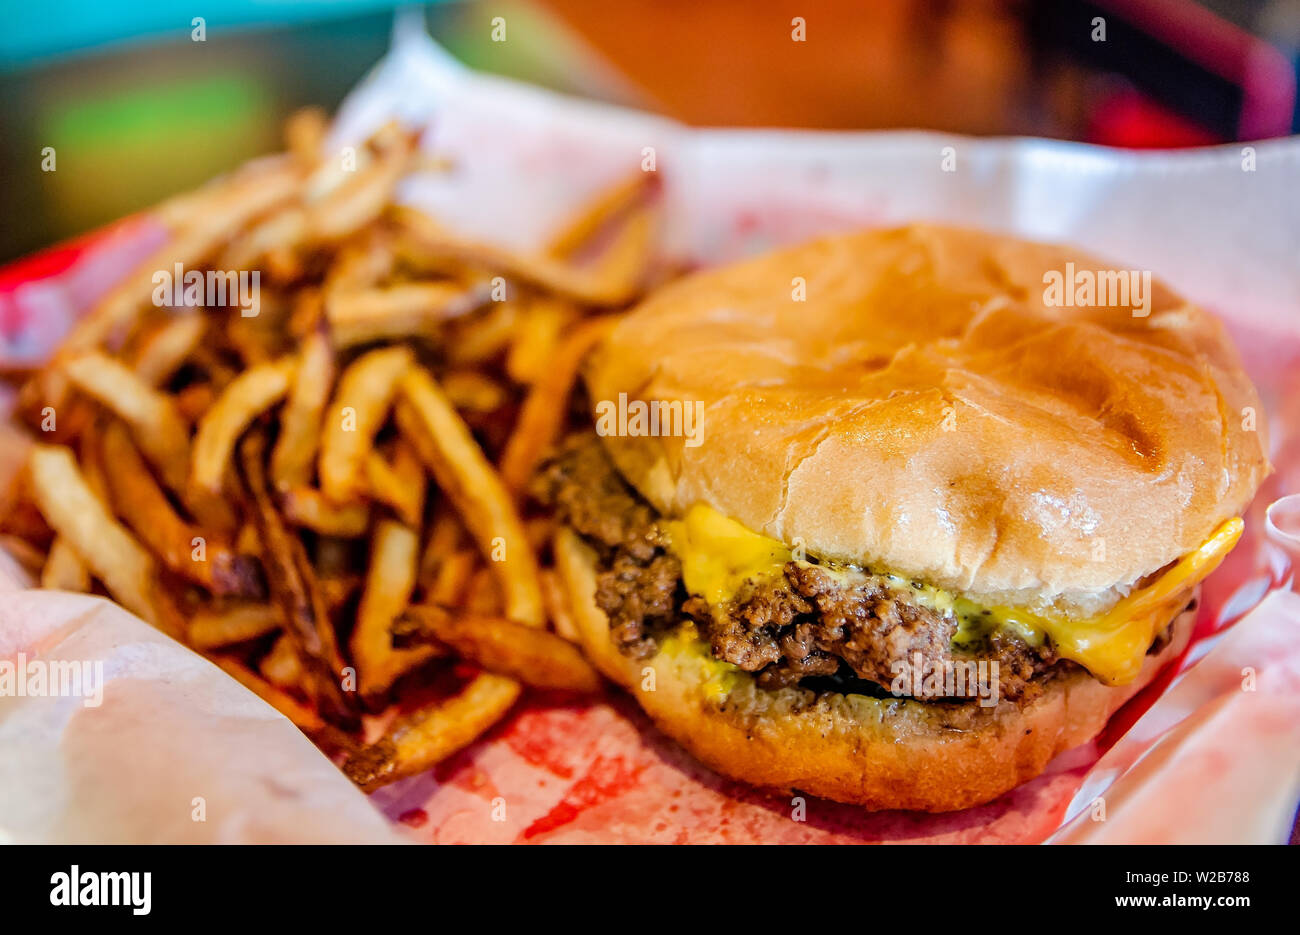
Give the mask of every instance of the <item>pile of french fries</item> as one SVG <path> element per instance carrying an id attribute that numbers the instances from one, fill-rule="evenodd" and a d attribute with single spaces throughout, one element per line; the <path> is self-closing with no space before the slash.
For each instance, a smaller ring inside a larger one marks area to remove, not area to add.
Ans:
<path id="1" fill-rule="evenodd" d="M 324 115 L 309 110 L 289 121 L 287 153 L 260 160 L 155 210 L 170 232 L 164 246 L 121 280 L 78 324 L 45 367 L 21 376 L 16 413 L 32 438 L 25 466 L 0 511 L 0 541 L 46 588 L 103 594 L 208 658 L 290 718 L 366 790 L 424 770 L 475 740 L 501 718 L 527 687 L 598 692 L 601 679 L 578 651 L 566 597 L 548 562 L 551 521 L 525 496 L 529 480 L 570 418 L 579 360 L 654 279 L 655 193 L 642 172 L 599 196 L 538 254 L 514 253 L 467 239 L 394 201 L 394 188 L 409 171 L 456 171 L 420 153 L 415 136 L 393 124 L 342 157 L 327 150 Z M 259 272 L 258 314 L 237 306 L 155 305 L 155 272 L 184 269 Z"/>

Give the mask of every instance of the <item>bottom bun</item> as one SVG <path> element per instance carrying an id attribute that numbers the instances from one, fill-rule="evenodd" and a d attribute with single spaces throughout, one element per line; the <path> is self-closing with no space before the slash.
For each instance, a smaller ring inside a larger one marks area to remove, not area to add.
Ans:
<path id="1" fill-rule="evenodd" d="M 594 554 L 571 532 L 563 529 L 555 541 L 555 554 L 585 651 L 599 670 L 631 691 L 657 726 L 704 763 L 721 774 L 756 786 L 798 791 L 869 808 L 946 812 L 985 803 L 1040 774 L 1054 756 L 1095 738 L 1115 711 L 1138 692 L 1186 648 L 1196 613 L 1187 610 L 1174 619 L 1168 644 L 1158 654 L 1148 655 L 1138 678 L 1128 685 L 1110 688 L 1077 667 L 1046 679 L 1041 693 L 1021 705 L 1006 701 L 987 708 L 975 703 L 923 702 L 908 698 L 879 698 L 791 688 L 770 691 L 759 688 L 751 676 L 717 663 L 690 623 L 662 643 L 657 655 L 638 661 L 622 655 L 609 639 L 608 620 L 594 602 L 595 584 Z"/>

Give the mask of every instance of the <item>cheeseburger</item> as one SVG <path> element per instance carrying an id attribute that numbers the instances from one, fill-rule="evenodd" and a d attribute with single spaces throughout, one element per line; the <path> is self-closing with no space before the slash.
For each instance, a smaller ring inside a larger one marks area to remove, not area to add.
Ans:
<path id="1" fill-rule="evenodd" d="M 713 769 L 755 785 L 798 790 L 867 807 L 946 811 L 986 802 L 1040 773 L 1054 755 L 1094 738 L 1110 716 L 1187 646 L 1200 584 L 1239 539 L 1243 511 L 1269 469 L 1259 400 L 1222 325 L 1145 274 L 1117 269 L 1073 250 L 966 230 L 917 226 L 829 238 L 681 280 L 653 295 L 621 321 L 587 361 L 584 376 L 595 427 L 565 440 L 537 486 L 564 523 L 554 548 L 587 653 L 605 673 L 629 688 L 655 723 Z"/>

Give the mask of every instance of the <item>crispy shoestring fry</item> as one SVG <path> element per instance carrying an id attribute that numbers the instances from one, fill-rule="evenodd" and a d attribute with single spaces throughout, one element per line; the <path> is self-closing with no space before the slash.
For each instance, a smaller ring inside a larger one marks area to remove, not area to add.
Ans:
<path id="1" fill-rule="evenodd" d="M 230 383 L 199 422 L 195 437 L 191 478 L 195 487 L 215 493 L 220 491 L 224 472 L 238 438 L 255 417 L 284 397 L 288 391 L 295 372 L 296 362 L 290 358 L 258 365 L 247 370 Z"/>
<path id="2" fill-rule="evenodd" d="M 272 685 L 285 690 L 294 690 L 301 682 L 304 670 L 298 655 L 293 646 L 292 639 L 283 634 L 276 639 L 271 649 L 260 663 L 259 671 Z"/>
<path id="3" fill-rule="evenodd" d="M 414 589 L 419 546 L 418 535 L 414 529 L 394 521 L 385 520 L 376 525 L 370 564 L 351 642 L 352 656 L 359 670 L 361 694 L 367 698 L 375 697 L 388 690 L 398 677 L 433 656 L 437 652 L 426 645 L 411 649 L 394 649 L 390 632 L 392 624 L 406 608 Z"/>
<path id="4" fill-rule="evenodd" d="M 307 225 L 318 240 L 339 240 L 378 218 L 388 205 L 394 187 L 407 168 L 415 139 L 409 135 L 402 139 L 396 139 L 368 166 L 353 173 L 318 201 L 310 204 Z"/>
<path id="5" fill-rule="evenodd" d="M 190 445 L 188 427 L 171 397 L 155 389 L 120 362 L 98 351 L 92 351 L 67 361 L 64 370 L 74 385 L 120 417 L 130 428 L 144 454 L 159 471 L 165 483 L 174 491 L 182 491 L 186 485 L 185 465 Z"/>
<path id="6" fill-rule="evenodd" d="M 461 549 L 441 557 L 428 590 L 428 596 L 432 601 L 448 606 L 459 606 L 464 599 L 467 588 L 474 575 L 479 559 L 472 550 Z"/>
<path id="7" fill-rule="evenodd" d="M 0 542 L 46 587 L 109 594 L 122 605 L 207 657 L 293 721 L 322 748 L 348 756 L 346 772 L 367 789 L 418 772 L 473 742 L 507 713 L 527 685 L 588 692 L 600 684 L 573 644 L 583 627 L 552 570 L 538 567 L 560 536 L 522 492 L 568 419 L 580 361 L 653 272 L 654 179 L 639 172 L 597 196 L 540 250 L 520 252 L 484 245 L 392 201 L 400 177 L 431 160 L 416 150 L 417 134 L 391 123 L 349 149 L 330 151 L 322 113 L 296 115 L 286 128 L 288 154 L 256 161 L 195 192 L 171 198 L 151 212 L 170 237 L 99 300 L 43 368 L 23 375 L 15 412 L 35 435 L 16 495 L 0 505 Z M 260 273 L 256 311 L 230 303 L 158 308 L 156 276 L 184 273 Z M 436 671 L 462 677 L 474 667 L 456 695 L 418 704 L 414 693 Z M 389 726 L 378 743 L 362 746 L 361 712 L 379 713 Z"/>
<path id="8" fill-rule="evenodd" d="M 448 352 L 453 363 L 459 365 L 481 365 L 504 351 L 509 347 L 521 316 L 521 303 L 512 301 L 495 302 L 486 310 L 472 317 L 453 337 Z"/>
<path id="9" fill-rule="evenodd" d="M 532 303 L 515 334 L 506 359 L 506 372 L 516 383 L 528 385 L 537 381 L 552 365 L 557 345 L 565 325 L 576 313 L 570 304 L 554 300 L 539 300 Z"/>
<path id="10" fill-rule="evenodd" d="M 240 444 L 240 461 L 245 485 L 250 495 L 263 545 L 263 556 L 272 598 L 284 614 L 286 628 L 311 676 L 304 686 L 331 718 L 343 722 L 352 722 L 352 711 L 342 691 L 340 682 L 344 666 L 324 600 L 316 586 L 315 575 L 301 540 L 290 534 L 272 503 L 264 468 L 265 442 L 255 431 L 246 436 Z"/>
<path id="11" fill-rule="evenodd" d="M 556 633 L 563 638 L 575 644 L 581 644 L 581 635 L 569 603 L 569 596 L 554 569 L 546 569 L 541 573 L 542 594 L 548 617 Z"/>
<path id="12" fill-rule="evenodd" d="M 273 450 L 270 471 L 272 480 L 279 489 L 304 486 L 309 483 L 320 436 L 320 425 L 333 383 L 335 371 L 334 349 L 326 332 L 315 329 L 303 342 L 295 374 L 281 418 L 280 432 Z"/>
<path id="13" fill-rule="evenodd" d="M 51 545 L 40 575 L 40 587 L 44 589 L 80 592 L 88 592 L 91 586 L 90 571 L 80 557 L 65 538 L 57 536 Z"/>
<path id="14" fill-rule="evenodd" d="M 419 457 L 409 443 L 401 440 L 395 445 L 392 462 L 387 461 L 377 450 L 367 455 L 364 468 L 368 492 L 374 499 L 391 507 L 402 521 L 412 527 L 420 527 L 424 507 L 426 480 Z"/>
<path id="15" fill-rule="evenodd" d="M 531 625 L 541 625 L 545 619 L 538 582 L 536 560 L 528 545 L 521 521 L 504 486 L 466 426 L 427 370 L 414 366 L 401 379 L 402 398 L 396 412 L 398 424 L 430 470 L 442 491 L 455 505 L 498 578 L 510 618 Z"/>
<path id="16" fill-rule="evenodd" d="M 116 331 L 124 328 L 151 299 L 155 288 L 155 273 L 159 270 L 171 271 L 177 263 L 187 270 L 197 268 L 249 221 L 296 194 L 300 179 L 296 169 L 288 160 L 277 160 L 260 171 L 243 173 L 209 192 L 200 192 L 193 203 L 175 206 L 175 212 L 163 215 L 177 230 L 177 234 L 110 291 L 88 315 L 77 324 L 64 342 L 63 351 L 79 351 L 102 344 Z"/>
<path id="17" fill-rule="evenodd" d="M 288 152 L 306 167 L 313 167 L 319 163 L 323 155 L 324 144 L 328 128 L 328 118 L 323 109 L 316 107 L 307 107 L 295 112 L 286 122 L 284 136 Z"/>
<path id="18" fill-rule="evenodd" d="M 517 253 L 492 244 L 473 241 L 441 228 L 426 216 L 410 208 L 395 208 L 395 216 L 415 240 L 429 250 L 443 253 L 467 263 L 497 271 L 506 276 L 585 304 L 598 305 L 621 305 L 633 299 L 641 287 L 652 251 L 655 232 L 655 216 L 648 209 L 633 213 L 599 259 L 590 266 L 578 267 L 548 254 Z"/>
<path id="19" fill-rule="evenodd" d="M 526 684 L 540 688 L 588 692 L 598 692 L 601 682 L 597 673 L 573 644 L 544 630 L 526 626 L 504 618 L 477 616 L 451 612 L 435 605 L 422 604 L 409 606 L 401 616 L 397 633 L 406 633 L 417 646 L 422 639 L 444 644 L 488 671 L 512 677 Z"/>
<path id="20" fill-rule="evenodd" d="M 444 322 L 465 315 L 482 304 L 488 298 L 486 289 L 478 286 L 467 288 L 457 283 L 421 283 L 357 290 L 331 289 L 325 300 L 325 315 L 336 343 L 342 348 L 378 340 L 414 336 L 434 337 Z"/>
<path id="21" fill-rule="evenodd" d="M 227 657 L 216 656 L 212 659 L 220 668 L 273 707 L 326 750 L 347 753 L 357 750 L 359 745 L 345 732 L 325 721 L 312 709 L 250 670 L 239 662 Z"/>
<path id="22" fill-rule="evenodd" d="M 205 650 L 221 648 L 234 644 L 261 637 L 279 630 L 283 627 L 283 614 L 279 608 L 268 604 L 250 603 L 233 605 L 222 609 L 201 609 L 191 618 L 188 628 L 188 642 L 194 649 Z"/>
<path id="23" fill-rule="evenodd" d="M 152 334 L 139 349 L 132 366 L 138 376 L 149 386 L 158 387 L 167 381 L 182 365 L 202 339 L 207 323 L 201 315 L 181 312 Z"/>
<path id="24" fill-rule="evenodd" d="M 71 450 L 65 447 L 40 444 L 33 446 L 28 459 L 29 482 L 38 506 L 50 524 L 121 604 L 157 627 L 166 623 L 155 605 L 156 570 L 153 560 L 145 550 L 111 514 L 78 467 Z"/>
<path id="25" fill-rule="evenodd" d="M 386 417 L 402 376 L 413 360 L 410 349 L 403 346 L 391 346 L 366 353 L 353 362 L 340 377 L 334 397 L 324 417 L 318 467 L 322 492 L 334 502 L 347 503 L 364 488 L 363 471 L 366 452 L 373 446 L 373 439 Z"/>
<path id="26" fill-rule="evenodd" d="M 285 516 L 290 522 L 328 536 L 350 538 L 363 535 L 369 523 L 370 511 L 367 504 L 359 500 L 340 504 L 332 502 L 316 489 L 301 487 L 282 492 L 280 503 Z"/>
<path id="27" fill-rule="evenodd" d="M 121 423 L 114 422 L 104 430 L 101 443 L 104 469 L 111 500 L 117 512 L 162 562 L 173 571 L 203 586 L 216 595 L 257 596 L 261 589 L 255 562 L 248 557 L 238 555 L 218 537 L 207 535 L 178 516 L 162 489 L 157 485 Z"/>
<path id="28" fill-rule="evenodd" d="M 522 692 L 522 686 L 515 679 L 488 673 L 477 675 L 459 694 L 448 700 L 431 705 L 398 720 L 379 741 L 349 758 L 344 765 L 344 773 L 363 789 L 369 791 L 400 778 L 421 772 L 469 745 L 501 719 L 513 705 Z"/>
<path id="29" fill-rule="evenodd" d="M 547 253 L 560 258 L 570 257 L 591 240 L 598 231 L 618 215 L 624 212 L 643 199 L 651 188 L 654 178 L 652 174 L 638 170 L 619 182 L 598 193 L 587 206 L 568 223 L 553 235 L 547 246 Z"/>
<path id="30" fill-rule="evenodd" d="M 609 331 L 617 321 L 617 316 L 603 316 L 584 321 L 566 338 L 557 351 L 550 366 L 530 391 L 501 461 L 501 480 L 512 494 L 518 496 L 532 475 L 548 447 L 553 443 L 565 419 L 565 405 L 575 385 L 581 360 Z"/>

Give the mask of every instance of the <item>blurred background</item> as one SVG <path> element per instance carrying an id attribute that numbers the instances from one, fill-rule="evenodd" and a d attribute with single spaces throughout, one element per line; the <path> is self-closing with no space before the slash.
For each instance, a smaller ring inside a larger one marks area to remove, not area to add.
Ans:
<path id="1" fill-rule="evenodd" d="M 1300 129 L 1295 80 L 1300 62 L 1300 0 L 799 0 L 791 3 L 760 0 L 469 0 L 422 5 L 431 35 L 467 65 L 572 93 L 656 111 L 691 124 L 847 129 L 921 128 L 979 135 L 1035 135 L 1125 147 L 1183 147 L 1285 136 Z M 153 1 L 45 0 L 39 4 L 5 0 L 0 11 L 0 213 L 0 262 L 106 224 L 192 186 L 254 155 L 278 149 L 284 117 L 306 103 L 333 108 L 385 51 L 396 3 L 373 0 L 214 0 L 198 5 Z M 54 147 L 58 171 L 41 171 L 44 148 Z M 493 41 L 493 18 L 505 18 L 506 42 Z"/>

